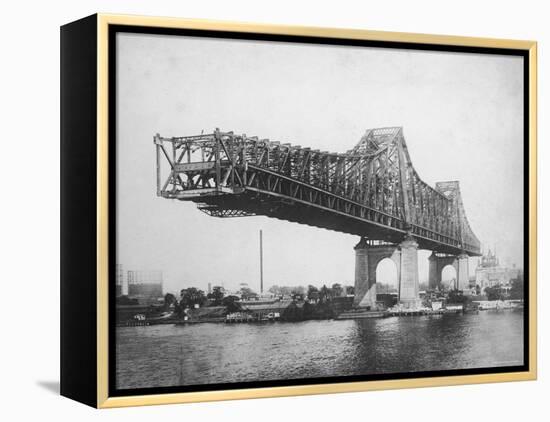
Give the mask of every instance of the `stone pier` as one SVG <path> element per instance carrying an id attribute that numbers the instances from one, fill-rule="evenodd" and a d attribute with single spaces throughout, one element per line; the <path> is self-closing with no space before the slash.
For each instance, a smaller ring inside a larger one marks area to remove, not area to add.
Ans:
<path id="1" fill-rule="evenodd" d="M 354 307 L 365 307 L 373 310 L 376 309 L 376 269 L 379 262 L 386 258 L 390 258 L 396 264 L 398 281 L 400 277 L 401 257 L 401 253 L 397 246 L 393 244 L 374 244 L 370 243 L 363 237 L 360 242 L 354 247 L 356 256 L 355 265 L 355 290 Z"/>
<path id="2" fill-rule="evenodd" d="M 469 291 L 469 260 L 468 255 L 462 254 L 457 257 L 458 265 L 457 277 L 458 285 L 458 289 L 464 292 Z"/>
<path id="3" fill-rule="evenodd" d="M 415 308 L 420 306 L 419 292 L 418 267 L 418 244 L 413 238 L 409 236 L 400 244 L 401 254 L 401 262 L 399 290 L 399 302 L 404 306 L 408 308 Z"/>
<path id="4" fill-rule="evenodd" d="M 376 270 L 379 262 L 386 258 L 390 259 L 396 264 L 399 296 L 399 302 L 406 307 L 414 308 L 420 306 L 419 295 L 418 266 L 418 244 L 412 237 L 408 237 L 400 244 L 394 244 L 370 242 L 364 238 L 355 246 L 356 259 L 355 264 L 355 293 L 354 306 L 376 309 L 376 296 L 377 292 L 376 285 Z"/>
<path id="5" fill-rule="evenodd" d="M 399 244 L 395 244 L 373 241 L 364 238 L 354 247 L 355 253 L 355 290 L 354 307 L 360 307 L 375 310 L 377 306 L 376 269 L 382 259 L 389 258 L 396 264 L 397 272 L 399 303 L 408 308 L 415 308 L 420 306 L 421 302 L 419 298 L 418 253 L 418 244 L 413 236 L 408 236 Z M 429 289 L 441 288 L 442 271 L 445 266 L 451 265 L 455 268 L 457 276 L 457 288 L 467 293 L 469 289 L 469 257 L 465 253 L 457 256 L 433 252 L 429 258 Z"/>
<path id="6" fill-rule="evenodd" d="M 415 308 L 420 306 L 421 302 L 419 298 L 418 253 L 418 244 L 412 236 L 408 236 L 399 244 L 370 241 L 364 238 L 354 247 L 355 253 L 355 290 L 354 307 L 360 307 L 375 310 L 377 306 L 376 270 L 379 262 L 386 258 L 391 259 L 396 264 L 398 285 L 399 303 L 408 308 Z M 457 276 L 457 288 L 465 292 L 469 291 L 468 255 L 462 254 L 457 256 L 433 252 L 429 258 L 429 289 L 435 289 L 441 286 L 442 271 L 445 266 L 451 265 L 455 268 Z"/>
<path id="7" fill-rule="evenodd" d="M 468 264 L 469 260 L 467 254 L 461 254 L 457 256 L 453 255 L 440 254 L 433 252 L 429 258 L 429 288 L 432 289 L 441 288 L 442 276 L 442 271 L 448 264 L 455 268 L 457 280 L 457 289 L 465 291 L 469 290 L 469 269 Z"/>

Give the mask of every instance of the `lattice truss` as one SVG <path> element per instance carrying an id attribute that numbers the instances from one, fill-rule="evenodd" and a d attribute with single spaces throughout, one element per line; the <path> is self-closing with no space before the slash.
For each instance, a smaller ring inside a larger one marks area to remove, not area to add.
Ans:
<path id="1" fill-rule="evenodd" d="M 458 182 L 440 182 L 433 188 L 421 180 L 411 162 L 401 127 L 368 129 L 355 147 L 345 153 L 334 153 L 217 130 L 212 133 L 193 136 L 165 138 L 158 135 L 154 138 L 157 156 L 157 194 L 162 197 L 196 202 L 200 210 L 210 215 L 220 217 L 237 217 L 255 215 L 265 215 L 388 241 L 397 241 L 405 233 L 410 233 L 431 249 L 451 253 L 465 252 L 477 256 L 480 251 L 480 243 L 469 226 L 464 210 Z M 162 161 L 168 162 L 168 176 L 164 179 Z"/>

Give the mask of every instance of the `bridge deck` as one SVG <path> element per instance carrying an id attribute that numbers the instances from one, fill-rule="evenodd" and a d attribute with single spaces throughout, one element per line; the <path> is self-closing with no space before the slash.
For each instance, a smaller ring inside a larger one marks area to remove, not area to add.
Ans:
<path id="1" fill-rule="evenodd" d="M 464 252 L 472 256 L 480 255 L 479 242 L 471 230 L 464 213 L 458 182 L 446 182 L 438 184 L 435 189 L 422 182 L 412 167 L 400 127 L 369 130 L 356 147 L 344 154 L 323 152 L 276 142 L 216 131 L 212 134 L 175 138 L 154 137 L 157 150 L 157 194 L 161 197 L 195 202 L 201 211 L 215 217 L 238 217 L 261 215 L 399 244 L 409 230 L 422 248 L 457 255 Z M 165 183 L 161 185 L 161 153 L 170 164 L 170 173 Z"/>

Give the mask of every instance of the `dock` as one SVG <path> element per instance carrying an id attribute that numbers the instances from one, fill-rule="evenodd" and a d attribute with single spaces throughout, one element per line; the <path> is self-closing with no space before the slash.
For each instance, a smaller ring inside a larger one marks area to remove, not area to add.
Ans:
<path id="1" fill-rule="evenodd" d="M 358 309 L 353 309 L 345 311 L 339 314 L 335 319 L 338 320 L 358 319 L 371 318 L 383 318 L 389 316 L 388 311 L 373 311 L 365 309 L 357 308 Z"/>

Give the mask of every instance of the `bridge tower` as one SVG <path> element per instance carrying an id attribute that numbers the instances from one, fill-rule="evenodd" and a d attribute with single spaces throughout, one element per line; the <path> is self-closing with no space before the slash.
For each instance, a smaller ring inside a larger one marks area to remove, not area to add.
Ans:
<path id="1" fill-rule="evenodd" d="M 419 291 L 418 260 L 418 244 L 412 236 L 407 236 L 404 241 L 400 244 L 401 254 L 401 276 L 399 286 L 399 302 L 406 307 L 413 308 L 420 306 Z"/>
<path id="2" fill-rule="evenodd" d="M 400 304 L 408 308 L 414 308 L 420 306 L 419 291 L 418 260 L 418 244 L 412 236 L 407 236 L 400 244 L 396 244 L 372 240 L 362 237 L 359 243 L 354 247 L 355 253 L 355 293 L 354 306 L 376 309 L 377 282 L 376 275 L 376 268 L 382 259 L 389 258 L 394 262 L 397 268 L 398 290 L 398 299 Z M 457 276 L 457 286 L 459 290 L 467 291 L 469 287 L 469 275 L 468 254 L 452 255 L 433 252 L 429 259 L 429 288 L 434 289 L 441 286 L 443 268 L 448 265 L 452 265 L 455 269 Z"/>
<path id="3" fill-rule="evenodd" d="M 401 256 L 401 252 L 396 244 L 368 240 L 363 236 L 359 243 L 354 247 L 355 253 L 355 288 L 354 307 L 367 307 L 373 310 L 376 306 L 376 281 L 376 269 L 379 262 L 386 258 L 390 258 L 396 265 L 397 269 L 397 277 L 400 281 Z"/>
<path id="4" fill-rule="evenodd" d="M 457 276 L 457 288 L 460 290 L 467 291 L 469 287 L 469 264 L 468 255 L 464 254 L 455 255 L 443 254 L 432 252 L 429 258 L 429 288 L 432 289 L 439 288 L 441 285 L 443 268 L 449 265 L 454 266 Z"/>
<path id="5" fill-rule="evenodd" d="M 368 307 L 372 309 L 376 309 L 376 269 L 379 262 L 386 258 L 391 259 L 396 265 L 398 282 L 399 302 L 406 307 L 413 308 L 419 306 L 418 253 L 418 243 L 410 236 L 408 236 L 399 244 L 368 240 L 363 236 L 358 244 L 354 247 L 356 256 L 355 265 L 355 292 L 354 307 Z"/>

